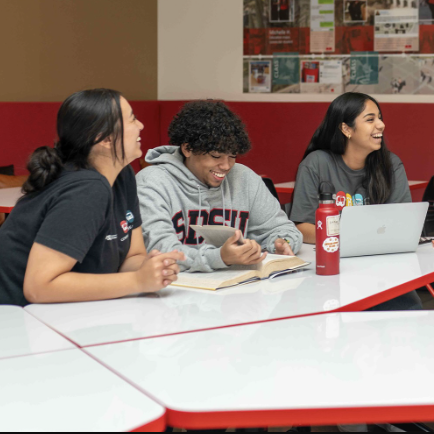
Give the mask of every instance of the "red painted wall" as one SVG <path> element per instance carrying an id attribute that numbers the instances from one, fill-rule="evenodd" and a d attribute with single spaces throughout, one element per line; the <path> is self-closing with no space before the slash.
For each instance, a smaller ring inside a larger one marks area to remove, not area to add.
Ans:
<path id="1" fill-rule="evenodd" d="M 0 166 L 14 164 L 16 175 L 23 175 L 27 173 L 26 166 L 28 157 L 37 147 L 44 146 L 53 146 L 56 137 L 55 126 L 56 118 L 60 103 L 33 103 L 0 103 L 0 129 L 1 133 L 0 144 Z"/>
<path id="2" fill-rule="evenodd" d="M 260 174 L 265 174 L 272 178 L 275 183 L 294 180 L 298 165 L 314 131 L 324 116 L 329 103 L 272 103 L 228 102 L 228 106 L 238 114 L 244 121 L 251 139 L 253 148 L 251 152 L 238 160 Z M 434 104 L 398 104 L 384 103 L 382 107 L 386 128 L 386 138 L 389 148 L 401 158 L 406 168 L 409 180 L 429 180 L 434 174 L 434 135 L 432 125 L 434 121 Z M 1 128 L 0 165 L 16 164 L 16 174 L 24 174 L 27 157 L 38 146 L 53 144 L 56 136 L 55 129 L 56 115 L 60 103 L 0 103 L 0 122 Z M 143 122 L 145 126 L 142 136 L 142 148 L 144 153 L 150 148 L 168 143 L 167 129 L 173 117 L 183 105 L 184 101 L 137 101 L 131 103 L 137 118 Z M 413 196 L 415 200 L 420 200 L 422 192 L 418 192 Z M 134 168 L 138 170 L 138 162 L 134 162 Z"/>
<path id="3" fill-rule="evenodd" d="M 26 167 L 28 158 L 37 147 L 44 146 L 53 146 L 56 140 L 56 121 L 57 113 L 61 103 L 52 103 L 48 102 L 40 103 L 24 103 L 0 103 L 0 129 L 1 133 L 0 144 L 0 166 L 15 164 L 15 174 L 20 175 L 27 174 Z M 159 121 L 159 103 L 155 101 L 132 101 L 131 105 L 138 119 L 144 121 L 145 127 L 141 135 L 143 152 L 160 144 Z M 137 172 L 139 169 L 139 162 L 137 161 L 132 164 Z"/>

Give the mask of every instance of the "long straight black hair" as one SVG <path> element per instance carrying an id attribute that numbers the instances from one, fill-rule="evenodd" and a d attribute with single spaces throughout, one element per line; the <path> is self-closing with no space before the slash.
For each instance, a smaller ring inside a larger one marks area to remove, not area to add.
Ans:
<path id="1" fill-rule="evenodd" d="M 343 155 L 346 151 L 348 140 L 341 130 L 341 127 L 343 123 L 354 129 L 356 119 L 363 111 L 368 100 L 373 101 L 378 108 L 381 116 L 381 110 L 377 101 L 370 96 L 362 93 L 348 92 L 335 99 L 329 107 L 325 117 L 321 124 L 314 134 L 309 145 L 306 150 L 303 159 L 316 150 L 323 150 L 334 154 Z M 369 196 L 371 204 L 381 204 L 386 202 L 390 196 L 392 188 L 392 178 L 393 174 L 391 158 L 383 137 L 380 149 L 369 154 L 365 163 L 365 176 L 362 182 L 362 187 L 365 188 Z"/>
<path id="2" fill-rule="evenodd" d="M 121 93 L 117 91 L 108 89 L 93 89 L 74 93 L 65 100 L 59 110 L 57 118 L 57 130 L 58 140 L 53 148 L 45 146 L 36 149 L 30 158 L 27 167 L 31 174 L 23 186 L 23 192 L 27 194 L 40 191 L 60 176 L 66 163 L 76 170 L 90 168 L 89 156 L 93 146 L 111 137 L 113 142 L 112 153 L 114 159 L 124 160 L 125 154 L 123 138 L 124 132 L 122 112 L 120 103 Z M 116 145 L 119 141 L 121 145 L 122 157 L 117 155 Z"/>

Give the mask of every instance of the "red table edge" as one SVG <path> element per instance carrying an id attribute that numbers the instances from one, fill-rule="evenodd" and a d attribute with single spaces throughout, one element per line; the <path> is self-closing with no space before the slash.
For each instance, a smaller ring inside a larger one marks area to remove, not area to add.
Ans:
<path id="1" fill-rule="evenodd" d="M 362 300 L 352 303 L 328 312 L 328 313 L 335 312 L 353 312 L 355 311 L 360 312 L 395 298 L 420 288 L 434 281 L 434 272 L 420 277 L 416 279 L 402 284 L 366 298 Z M 391 293 L 393 293 L 393 297 L 389 297 Z"/>
<path id="2" fill-rule="evenodd" d="M 276 192 L 279 193 L 292 194 L 294 190 L 294 188 L 292 187 L 279 187 L 275 186 Z"/>
<path id="3" fill-rule="evenodd" d="M 14 208 L 15 207 L 8 207 L 0 206 L 0 213 L 7 213 L 7 214 L 11 213 Z"/>
<path id="4" fill-rule="evenodd" d="M 249 428 L 265 428 L 275 426 L 300 426 L 368 423 L 410 423 L 416 421 L 430 421 L 434 412 L 434 404 L 432 405 L 404 406 L 384 406 L 372 407 L 338 408 L 296 409 L 265 410 L 226 411 L 206 412 L 189 412 L 167 409 L 167 422 L 168 426 L 191 429 Z M 297 390 L 291 393 L 297 394 Z"/>
<path id="5" fill-rule="evenodd" d="M 133 430 L 129 431 L 130 432 L 163 432 L 166 430 L 167 412 L 166 410 L 165 413 L 157 419 Z"/>
<path id="6" fill-rule="evenodd" d="M 409 186 L 410 190 L 415 190 L 428 187 L 429 181 L 418 181 L 419 183 L 415 185 L 411 185 Z"/>

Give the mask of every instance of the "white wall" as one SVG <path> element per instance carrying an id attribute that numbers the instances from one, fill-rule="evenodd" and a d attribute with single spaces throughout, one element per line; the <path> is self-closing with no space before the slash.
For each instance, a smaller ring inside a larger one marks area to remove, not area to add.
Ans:
<path id="1" fill-rule="evenodd" d="M 331 101 L 336 97 L 332 95 L 283 94 L 243 94 L 243 0 L 158 0 L 158 100 L 183 100 L 212 98 L 230 101 Z M 434 102 L 434 96 L 378 95 L 378 99 L 383 102 Z"/>

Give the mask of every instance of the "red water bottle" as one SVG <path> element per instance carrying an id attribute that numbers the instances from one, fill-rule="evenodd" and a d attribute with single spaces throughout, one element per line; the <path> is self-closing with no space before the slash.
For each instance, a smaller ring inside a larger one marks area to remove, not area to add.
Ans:
<path id="1" fill-rule="evenodd" d="M 316 274 L 321 275 L 334 275 L 339 274 L 340 253 L 339 249 L 340 245 L 339 232 L 340 234 L 340 217 L 339 208 L 337 207 L 332 193 L 320 193 L 319 198 L 319 206 L 316 212 L 315 218 L 316 224 Z"/>

